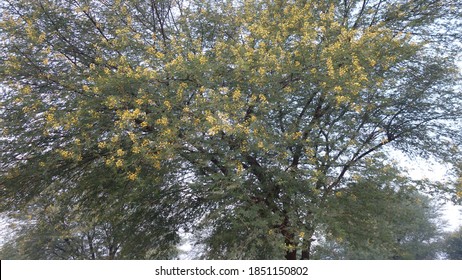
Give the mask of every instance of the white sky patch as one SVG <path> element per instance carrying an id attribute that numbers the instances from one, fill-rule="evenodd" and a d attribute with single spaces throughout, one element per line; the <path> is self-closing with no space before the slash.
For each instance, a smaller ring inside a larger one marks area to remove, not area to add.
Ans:
<path id="1" fill-rule="evenodd" d="M 450 176 L 448 173 L 448 167 L 433 161 L 413 158 L 412 159 L 408 157 L 401 152 L 397 151 L 393 151 L 398 159 L 399 164 L 403 167 L 407 169 L 408 173 L 412 179 L 417 180 L 426 179 L 434 181 L 449 182 Z M 451 202 L 446 202 L 444 206 L 441 210 L 443 214 L 443 218 L 448 222 L 444 230 L 447 231 L 453 231 L 462 226 L 462 205 L 455 205 Z"/>

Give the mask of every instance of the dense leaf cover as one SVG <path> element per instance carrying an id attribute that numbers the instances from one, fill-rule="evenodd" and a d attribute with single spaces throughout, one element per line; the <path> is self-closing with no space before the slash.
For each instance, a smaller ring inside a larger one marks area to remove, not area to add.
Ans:
<path id="1" fill-rule="evenodd" d="M 312 238 L 317 230 L 329 227 L 335 232 L 336 223 L 327 218 L 335 215 L 336 207 L 327 207 L 343 193 L 354 195 L 357 191 L 368 192 L 368 188 L 358 182 L 369 176 L 381 176 L 392 163 L 394 153 L 378 153 L 389 146 L 415 156 L 431 157 L 455 167 L 460 156 L 462 99 L 459 75 L 454 62 L 460 37 L 461 3 L 449 0 L 335 0 L 318 1 L 298 0 L 185 1 L 177 0 L 72 0 L 6 0 L 1 2 L 1 31 L 0 80 L 2 84 L 0 186 L 1 210 L 31 219 L 26 229 L 43 238 L 36 245 L 51 252 L 29 253 L 29 258 L 172 258 L 182 232 L 192 232 L 205 258 L 266 259 L 310 258 Z M 456 199 L 461 197 L 462 191 L 449 183 L 441 189 Z M 407 182 L 405 187 L 435 189 L 429 182 Z M 392 183 L 395 191 L 404 186 Z"/>

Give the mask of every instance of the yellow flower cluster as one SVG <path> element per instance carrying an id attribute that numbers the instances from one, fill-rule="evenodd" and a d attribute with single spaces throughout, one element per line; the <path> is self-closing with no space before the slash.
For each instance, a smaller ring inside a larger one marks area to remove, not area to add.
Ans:
<path id="1" fill-rule="evenodd" d="M 106 101 L 106 105 L 111 109 L 115 108 L 117 106 L 118 102 L 116 98 L 114 97 L 116 96 L 110 96 L 108 97 L 107 97 Z"/>
<path id="2" fill-rule="evenodd" d="M 240 99 L 241 95 L 241 91 L 238 89 L 237 89 L 233 92 L 232 97 L 232 98 L 234 101 L 238 101 Z"/>
<path id="3" fill-rule="evenodd" d="M 169 112 L 172 108 L 172 106 L 170 102 L 170 101 L 166 100 L 165 102 L 164 100 L 164 104 L 168 111 L 169 109 Z"/>
<path id="4" fill-rule="evenodd" d="M 117 156 L 121 157 L 125 155 L 125 151 L 121 149 L 118 149 L 116 152 Z"/>
<path id="5" fill-rule="evenodd" d="M 66 159 L 72 157 L 73 153 L 65 150 L 59 150 L 59 154 L 64 158 Z"/>
<path id="6" fill-rule="evenodd" d="M 137 179 L 138 175 L 135 173 L 129 172 L 127 176 L 128 179 L 133 181 Z"/>
<path id="7" fill-rule="evenodd" d="M 167 126 L 169 123 L 168 118 L 164 116 L 162 117 L 161 118 L 156 120 L 156 124 L 162 125 L 163 126 Z"/>
<path id="8" fill-rule="evenodd" d="M 128 172 L 127 177 L 129 180 L 133 181 L 137 179 L 139 174 L 141 170 L 141 168 L 139 167 L 137 167 L 134 172 Z"/>
<path id="9" fill-rule="evenodd" d="M 139 154 L 141 151 L 140 147 L 138 146 L 133 146 L 132 148 L 132 152 L 135 154 Z"/>

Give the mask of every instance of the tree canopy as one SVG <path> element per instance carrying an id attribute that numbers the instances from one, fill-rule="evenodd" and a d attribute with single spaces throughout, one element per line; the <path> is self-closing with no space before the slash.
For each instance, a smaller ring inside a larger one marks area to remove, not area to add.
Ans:
<path id="1" fill-rule="evenodd" d="M 443 244 L 443 251 L 446 255 L 447 258 L 453 260 L 462 260 L 462 228 L 460 228 L 447 235 Z"/>
<path id="2" fill-rule="evenodd" d="M 316 235 L 320 237 L 314 248 L 314 258 L 323 259 L 434 259 L 440 258 L 442 250 L 443 230 L 445 223 L 442 216 L 440 203 L 418 192 L 415 183 L 399 174 L 399 170 L 390 166 L 382 166 L 379 162 L 370 166 L 365 175 L 341 190 L 337 191 L 335 195 L 327 200 L 325 210 L 322 217 L 323 223 Z"/>
<path id="3" fill-rule="evenodd" d="M 323 215 L 335 215 L 328 205 L 337 199 L 340 192 L 370 191 L 359 181 L 377 161 L 384 169 L 374 169 L 374 176 L 382 176 L 393 159 L 393 153 L 379 153 L 395 149 L 414 156 L 433 158 L 456 168 L 460 161 L 462 102 L 460 75 L 455 63 L 460 42 L 461 3 L 449 0 L 332 0 L 320 1 L 298 0 L 195 0 L 189 1 L 97 0 L 5 0 L 0 3 L 0 79 L 1 84 L 0 153 L 0 210 L 31 215 L 35 230 L 54 237 L 51 225 L 59 228 L 57 238 L 49 241 L 65 245 L 73 238 L 84 245 L 71 258 L 169 258 L 183 231 L 195 234 L 206 258 L 310 259 L 313 234 L 329 222 Z M 443 187 L 423 182 L 406 184 L 425 189 L 442 190 L 456 200 L 462 197 L 461 185 L 449 183 Z M 49 258 L 41 254 L 31 258 Z"/>

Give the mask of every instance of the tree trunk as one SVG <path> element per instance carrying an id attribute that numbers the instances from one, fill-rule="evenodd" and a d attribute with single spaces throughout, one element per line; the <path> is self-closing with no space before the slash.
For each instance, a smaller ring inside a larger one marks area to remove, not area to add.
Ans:
<path id="1" fill-rule="evenodd" d="M 285 244 L 287 249 L 286 251 L 285 258 L 288 260 L 296 260 L 297 258 L 297 254 L 296 245 L 294 242 L 294 237 L 295 237 L 294 233 L 289 230 L 290 223 L 287 214 L 285 213 L 284 221 L 283 222 L 279 227 L 281 232 L 285 239 Z"/>
<path id="2" fill-rule="evenodd" d="M 295 249 L 291 250 L 287 250 L 285 257 L 288 260 L 296 260 L 297 258 L 297 250 Z"/>
<path id="3" fill-rule="evenodd" d="M 307 245 L 308 246 L 303 249 L 302 248 L 301 259 L 304 260 L 309 260 L 310 258 L 310 253 L 311 241 L 309 241 Z"/>

